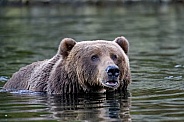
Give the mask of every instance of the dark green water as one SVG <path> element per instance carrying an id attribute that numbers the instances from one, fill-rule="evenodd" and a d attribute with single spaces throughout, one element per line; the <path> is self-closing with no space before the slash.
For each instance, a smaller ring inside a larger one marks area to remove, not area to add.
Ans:
<path id="1" fill-rule="evenodd" d="M 62 121 L 76 122 L 81 121 L 89 121 L 94 122 L 101 121 L 108 122 L 127 121 L 144 122 L 183 122 L 184 120 L 184 43 L 184 5 L 170 5 L 164 4 L 160 5 L 152 4 L 131 4 L 133 5 L 111 6 L 79 6 L 73 5 L 69 6 L 40 6 L 18 7 L 0 7 L 0 88 L 4 84 L 11 75 L 21 67 L 35 61 L 50 58 L 56 53 L 59 42 L 62 38 L 69 37 L 76 39 L 77 41 L 99 39 L 113 40 L 115 37 L 123 35 L 130 41 L 130 62 L 132 74 L 132 83 L 129 87 L 129 98 L 124 98 L 119 95 L 108 95 L 72 96 L 52 96 L 30 93 L 8 93 L 0 92 L 0 122 L 8 121 L 9 122 L 15 121 L 20 122 L 37 121 L 41 122 Z"/>

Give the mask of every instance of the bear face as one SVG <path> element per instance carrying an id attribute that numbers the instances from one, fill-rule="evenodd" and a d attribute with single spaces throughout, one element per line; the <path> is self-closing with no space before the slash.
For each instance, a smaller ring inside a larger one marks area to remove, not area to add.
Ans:
<path id="1" fill-rule="evenodd" d="M 129 61 L 127 54 L 128 54 L 128 50 L 129 44 L 125 37 L 119 37 L 112 41 L 99 40 L 93 41 L 88 41 L 78 42 L 74 44 L 69 46 L 71 50 L 68 54 L 68 55 L 63 56 L 66 61 L 66 71 L 73 71 L 75 72 L 71 74 L 77 74 L 76 79 L 77 77 L 77 81 L 85 92 L 103 92 L 107 90 L 110 91 L 114 90 L 121 89 L 129 84 L 130 80 L 130 76 Z M 71 39 L 67 38 L 68 42 L 74 41 L 75 40 Z M 68 45 L 70 44 L 66 44 L 64 45 Z"/>

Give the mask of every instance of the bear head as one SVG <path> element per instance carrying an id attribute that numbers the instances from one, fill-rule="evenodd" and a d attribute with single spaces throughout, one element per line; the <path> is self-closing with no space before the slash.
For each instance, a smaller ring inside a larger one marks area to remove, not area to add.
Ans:
<path id="1" fill-rule="evenodd" d="M 73 82 L 77 82 L 82 89 L 86 92 L 98 92 L 113 91 L 117 90 L 126 89 L 126 88 L 130 81 L 130 72 L 128 55 L 129 49 L 129 44 L 126 38 L 124 37 L 118 37 L 113 41 L 100 40 L 90 41 L 85 41 L 77 42 L 73 39 L 69 38 L 66 38 L 62 40 L 59 47 L 58 52 L 62 57 L 62 62 L 64 66 L 64 68 L 69 77 L 71 77 L 72 81 Z"/>

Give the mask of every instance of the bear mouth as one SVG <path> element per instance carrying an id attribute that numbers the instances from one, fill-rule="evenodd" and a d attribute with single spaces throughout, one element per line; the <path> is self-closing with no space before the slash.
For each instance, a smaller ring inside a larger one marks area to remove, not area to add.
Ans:
<path id="1" fill-rule="evenodd" d="M 110 80 L 108 81 L 107 81 L 103 84 L 108 87 L 114 88 L 118 86 L 118 81 L 114 80 Z"/>

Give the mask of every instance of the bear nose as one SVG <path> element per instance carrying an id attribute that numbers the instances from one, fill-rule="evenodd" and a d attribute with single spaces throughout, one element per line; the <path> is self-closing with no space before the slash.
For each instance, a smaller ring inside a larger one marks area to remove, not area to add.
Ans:
<path id="1" fill-rule="evenodd" d="M 106 71 L 108 75 L 108 76 L 113 77 L 118 77 L 119 76 L 119 72 L 120 72 L 118 67 L 114 65 L 110 66 L 109 65 L 106 69 Z"/>

